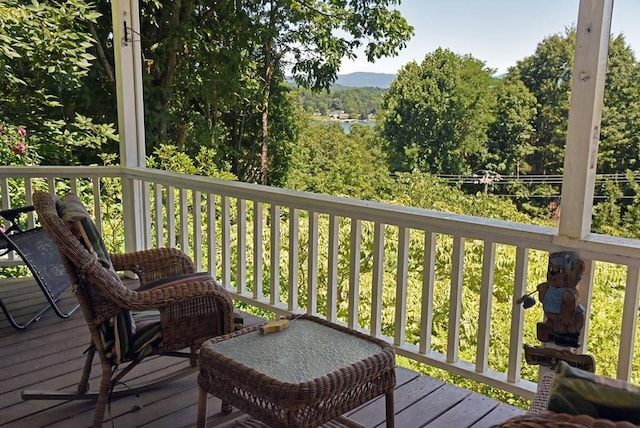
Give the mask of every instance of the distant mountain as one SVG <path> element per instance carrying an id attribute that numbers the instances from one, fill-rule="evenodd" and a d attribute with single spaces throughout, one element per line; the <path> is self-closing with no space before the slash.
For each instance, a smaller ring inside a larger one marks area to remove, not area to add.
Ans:
<path id="1" fill-rule="evenodd" d="M 355 73 L 343 74 L 339 74 L 336 82 L 334 82 L 333 89 L 371 87 L 375 88 L 388 89 L 397 76 L 396 74 L 381 73 L 363 72 L 353 72 Z M 505 77 L 507 73 L 492 76 L 497 79 L 501 79 Z M 290 77 L 286 79 L 290 85 L 295 85 L 294 80 Z"/>
<path id="2" fill-rule="evenodd" d="M 333 85 L 334 89 L 347 88 L 356 88 L 369 87 L 385 89 L 389 88 L 391 83 L 395 80 L 396 74 L 377 73 L 365 72 L 355 72 L 353 73 L 337 75 L 337 80 Z M 287 76 L 286 81 L 292 86 L 296 86 L 292 76 Z"/>
<path id="3" fill-rule="evenodd" d="M 373 87 L 387 89 L 390 85 L 395 79 L 397 75 L 393 74 L 364 72 L 363 72 L 354 72 L 354 73 L 339 75 L 335 85 L 347 87 Z"/>

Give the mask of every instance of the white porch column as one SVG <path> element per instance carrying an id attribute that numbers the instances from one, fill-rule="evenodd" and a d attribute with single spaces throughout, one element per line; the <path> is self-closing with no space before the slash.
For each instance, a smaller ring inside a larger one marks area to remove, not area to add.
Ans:
<path id="1" fill-rule="evenodd" d="M 117 102 L 121 165 L 129 167 L 145 167 L 145 141 L 141 53 L 140 38 L 139 5 L 137 0 L 112 0 L 112 12 L 116 77 Z M 145 235 L 144 218 L 149 209 L 148 201 L 143 196 L 142 182 L 125 178 L 122 183 L 123 189 L 123 211 L 125 234 L 125 251 L 131 251 L 143 249 L 145 245 Z"/>
<path id="2" fill-rule="evenodd" d="M 572 78 L 572 87 L 564 165 L 559 236 L 580 239 L 586 237 L 590 233 L 600 128 L 612 12 L 613 0 L 580 0 L 574 64 Z"/>

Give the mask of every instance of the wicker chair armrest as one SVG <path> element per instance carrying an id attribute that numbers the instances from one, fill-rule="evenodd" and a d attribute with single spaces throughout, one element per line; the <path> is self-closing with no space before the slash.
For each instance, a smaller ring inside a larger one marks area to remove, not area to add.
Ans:
<path id="1" fill-rule="evenodd" d="M 191 347 L 191 352 L 195 352 L 203 342 L 212 337 L 228 334 L 234 330 L 234 314 L 232 300 L 225 289 L 220 286 L 217 290 L 213 290 L 199 297 L 194 297 L 189 300 L 175 302 L 160 308 L 160 325 L 162 332 L 162 342 L 161 347 L 166 347 L 167 350 Z"/>
<path id="2" fill-rule="evenodd" d="M 115 315 L 122 310 L 135 310 L 140 311 L 154 309 L 159 310 L 161 314 L 168 311 L 173 313 L 172 317 L 176 318 L 176 314 L 183 314 L 188 319 L 190 311 L 183 311 L 180 307 L 197 307 L 206 308 L 209 304 L 199 305 L 199 301 L 207 302 L 212 300 L 216 301 L 218 307 L 223 308 L 225 312 L 229 312 L 229 321 L 231 332 L 233 321 L 233 302 L 228 291 L 213 279 L 200 276 L 173 281 L 151 288 L 139 291 L 126 288 L 124 293 L 113 293 L 114 287 L 101 287 L 103 293 L 109 296 L 110 304 L 101 306 L 100 310 L 95 315 L 94 323 L 99 324 Z"/>
<path id="3" fill-rule="evenodd" d="M 117 279 L 102 267 L 98 258 L 94 256 L 84 264 L 87 274 L 93 274 L 93 285 L 111 303 L 98 311 L 95 307 L 96 317 L 103 321 L 113 314 L 115 307 L 126 310 L 139 310 L 158 309 L 181 302 L 188 302 L 195 299 L 210 296 L 220 296 L 228 302 L 232 302 L 228 291 L 207 274 L 178 275 L 161 283 L 161 285 L 133 290 L 123 286 L 114 286 Z M 95 275 L 95 271 L 102 272 Z"/>
<path id="4" fill-rule="evenodd" d="M 212 279 L 207 280 L 199 278 L 187 280 L 183 282 L 174 282 L 142 291 L 128 290 L 126 294 L 108 294 L 113 305 L 108 314 L 104 315 L 101 320 L 106 319 L 119 311 L 117 308 L 128 310 L 142 310 L 157 309 L 161 311 L 165 308 L 172 306 L 183 304 L 192 304 L 194 300 L 213 297 L 222 301 L 224 305 L 230 308 L 231 313 L 233 313 L 233 302 L 227 290 Z"/>
<path id="5" fill-rule="evenodd" d="M 185 331 L 193 332 L 194 328 L 203 328 L 202 323 L 215 325 L 215 335 L 220 335 L 232 332 L 234 328 L 234 313 L 233 302 L 227 290 L 213 280 L 203 281 L 198 280 L 176 286 L 162 286 L 139 293 L 143 295 L 150 294 L 160 313 L 160 322 L 163 333 L 163 342 L 165 346 L 184 347 L 189 345 L 185 342 L 178 346 L 185 336 L 190 336 Z M 197 346 L 213 334 L 210 329 L 207 334 L 201 336 Z"/>
<path id="6" fill-rule="evenodd" d="M 190 258 L 181 250 L 174 248 L 155 248 L 140 251 L 118 254 L 109 254 L 115 271 L 121 271 L 128 270 L 133 272 L 138 275 L 140 281 L 140 285 L 143 286 L 150 282 L 167 277 L 177 275 L 191 273 L 195 272 L 195 268 Z"/>
<path id="7" fill-rule="evenodd" d="M 134 292 L 126 305 L 128 309 L 134 310 L 157 309 L 161 309 L 168 306 L 191 301 L 195 299 L 206 297 L 214 297 L 223 299 L 232 306 L 232 300 L 228 292 L 222 286 L 212 279 L 204 280 L 206 279 L 196 278 L 177 283 L 173 282 L 149 289 L 141 291 Z"/>

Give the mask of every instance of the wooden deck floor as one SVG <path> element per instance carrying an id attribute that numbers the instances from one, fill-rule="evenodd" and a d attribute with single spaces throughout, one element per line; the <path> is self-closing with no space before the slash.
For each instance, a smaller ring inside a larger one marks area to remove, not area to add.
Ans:
<path id="1" fill-rule="evenodd" d="M 0 426 L 13 427 L 85 427 L 92 423 L 93 401 L 76 401 L 72 402 L 23 400 L 20 395 L 23 389 L 73 390 L 81 372 L 84 361 L 83 351 L 87 348 L 89 337 L 82 315 L 79 311 L 66 320 L 58 318 L 52 311 L 47 311 L 40 321 L 21 331 L 12 328 L 0 313 Z M 483 396 L 403 368 L 398 368 L 395 396 L 396 427 L 488 427 L 524 411 Z M 197 400 L 196 373 L 137 396 L 125 397 L 112 402 L 107 410 L 104 425 L 120 428 L 139 427 L 195 427 Z M 23 314 L 46 302 L 38 287 L 14 280 L 0 280 L 0 297 L 17 315 Z M 381 397 L 347 414 L 348 418 L 368 427 L 384 426 L 384 401 Z M 150 359 L 134 370 L 132 375 L 139 380 L 174 369 L 184 363 L 179 359 L 163 357 Z M 210 396 L 208 405 L 209 411 L 207 427 L 225 427 L 246 416 L 237 410 L 226 416 L 219 413 L 220 401 Z M 64 308 L 73 306 L 73 296 L 67 296 L 59 305 Z M 92 385 L 99 385 L 99 379 L 93 378 Z M 92 375 L 100 375 L 97 366 Z"/>

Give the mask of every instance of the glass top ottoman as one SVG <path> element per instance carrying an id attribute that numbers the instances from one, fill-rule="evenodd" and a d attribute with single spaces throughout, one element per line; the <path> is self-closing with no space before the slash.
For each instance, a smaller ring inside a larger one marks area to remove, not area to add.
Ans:
<path id="1" fill-rule="evenodd" d="M 259 332 L 259 325 L 205 341 L 200 349 L 198 382 L 200 389 L 198 408 L 198 426 L 205 426 L 207 393 L 215 396 L 273 427 L 312 427 L 319 426 L 385 393 L 387 427 L 394 427 L 393 393 L 395 384 L 395 355 L 392 347 L 385 342 L 310 315 L 289 317 L 289 327 L 281 331 L 264 335 Z"/>

